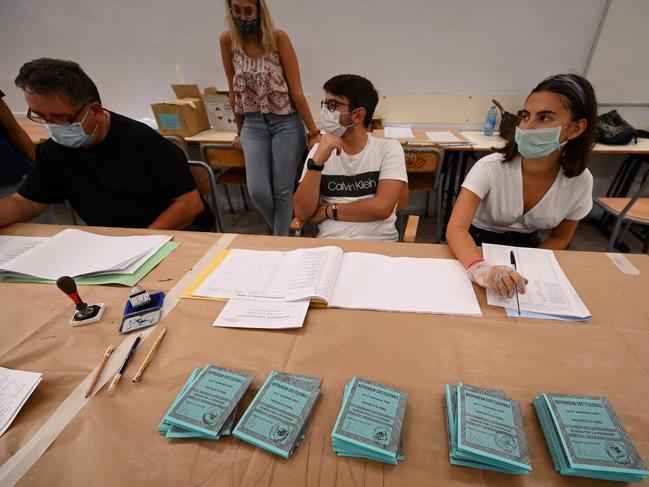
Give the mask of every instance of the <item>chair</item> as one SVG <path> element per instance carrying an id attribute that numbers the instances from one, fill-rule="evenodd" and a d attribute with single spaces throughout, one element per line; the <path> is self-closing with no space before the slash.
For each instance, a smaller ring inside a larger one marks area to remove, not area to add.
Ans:
<path id="1" fill-rule="evenodd" d="M 216 195 L 216 180 L 212 168 L 202 161 L 193 161 L 189 160 L 188 162 L 197 187 L 198 192 L 208 201 L 215 216 L 215 228 L 217 232 L 223 232 L 223 227 L 220 212 L 218 206 Z"/>
<path id="2" fill-rule="evenodd" d="M 646 192 L 649 186 L 649 170 L 644 175 L 639 188 L 631 198 L 625 197 L 598 197 L 594 198 L 594 203 L 604 210 L 606 216 L 610 215 L 616 218 L 608 245 L 608 251 L 613 250 L 618 240 L 622 240 L 631 224 L 637 224 L 645 226 L 649 226 L 649 197 L 642 197 Z M 643 252 L 649 253 L 649 229 L 645 228 Z"/>
<path id="3" fill-rule="evenodd" d="M 403 211 L 407 207 L 409 198 L 409 190 L 408 186 L 404 186 L 404 188 L 401 193 L 398 200 L 396 208 L 397 216 L 397 224 L 399 228 L 399 235 L 402 236 L 403 234 Z M 305 222 L 296 217 L 294 217 L 291 222 L 289 228 L 295 232 L 295 236 L 301 236 Z"/>
<path id="4" fill-rule="evenodd" d="M 422 192 L 426 192 L 426 208 L 423 216 L 428 217 L 430 208 L 431 193 L 436 190 L 435 231 L 435 242 L 441 241 L 441 201 L 439 187 L 439 178 L 444 158 L 444 149 L 435 145 L 429 146 L 404 146 L 405 159 L 408 176 L 408 186 L 411 193 Z"/>
<path id="5" fill-rule="evenodd" d="M 191 159 L 190 154 L 189 147 L 187 143 L 184 138 L 178 136 L 168 135 L 163 137 L 181 149 L 185 155 L 186 158 L 189 162 Z"/>
<path id="6" fill-rule="evenodd" d="M 246 173 L 244 156 L 242 151 L 236 150 L 229 144 L 203 144 L 201 148 L 204 160 L 212 167 L 216 170 L 216 183 L 224 185 L 230 213 L 234 215 L 234 210 L 227 185 L 239 185 L 245 211 L 249 211 L 244 189 L 246 185 Z"/>

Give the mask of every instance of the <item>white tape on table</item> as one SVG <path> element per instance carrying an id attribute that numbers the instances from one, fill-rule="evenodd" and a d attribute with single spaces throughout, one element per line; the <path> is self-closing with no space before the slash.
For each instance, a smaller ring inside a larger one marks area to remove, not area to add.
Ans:
<path id="1" fill-rule="evenodd" d="M 639 275 L 640 271 L 634 266 L 624 254 L 618 253 L 606 253 L 606 254 L 619 270 L 625 274 L 632 275 Z"/>

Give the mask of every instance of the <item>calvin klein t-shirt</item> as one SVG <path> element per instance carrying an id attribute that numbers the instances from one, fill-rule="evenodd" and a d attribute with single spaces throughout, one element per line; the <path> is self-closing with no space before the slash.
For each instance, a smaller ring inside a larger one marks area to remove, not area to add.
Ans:
<path id="1" fill-rule="evenodd" d="M 335 150 L 326 163 L 322 172 L 320 192 L 320 204 L 348 203 L 375 196 L 379 180 L 389 179 L 407 182 L 404 152 L 398 141 L 373 137 L 369 134 L 367 144 L 359 154 L 349 155 L 343 151 L 337 156 Z M 326 220 L 319 224 L 318 237 L 328 238 L 378 240 L 396 241 L 399 237 L 395 226 L 396 216 L 394 210 L 388 219 L 368 222 L 349 222 Z M 310 158 L 315 154 L 318 144 L 314 144 L 308 156 Z M 308 171 L 305 164 L 303 175 Z"/>

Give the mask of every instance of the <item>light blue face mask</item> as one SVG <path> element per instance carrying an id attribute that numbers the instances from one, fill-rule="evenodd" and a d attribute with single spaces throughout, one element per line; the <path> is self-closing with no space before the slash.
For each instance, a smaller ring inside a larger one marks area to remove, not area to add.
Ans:
<path id="1" fill-rule="evenodd" d="M 536 129 L 529 129 L 527 130 L 516 127 L 515 134 L 515 141 L 518 146 L 518 151 L 525 159 L 537 159 L 548 155 L 562 147 L 567 143 L 567 140 L 562 143 L 560 141 L 561 130 L 569 125 L 556 127 Z"/>
<path id="2" fill-rule="evenodd" d="M 99 124 L 97 123 L 94 130 L 91 134 L 86 134 L 83 128 L 82 124 L 90 111 L 90 107 L 80 122 L 65 125 L 53 124 L 43 124 L 49 133 L 53 141 L 68 148 L 77 148 L 91 143 L 95 136 Z"/>

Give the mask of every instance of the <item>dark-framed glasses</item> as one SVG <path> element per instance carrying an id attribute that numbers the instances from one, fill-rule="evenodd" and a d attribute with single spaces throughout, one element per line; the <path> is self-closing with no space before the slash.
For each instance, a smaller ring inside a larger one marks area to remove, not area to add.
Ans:
<path id="1" fill-rule="evenodd" d="M 347 103 L 343 103 L 334 99 L 323 99 L 321 102 L 321 108 L 325 108 L 325 107 L 331 112 L 335 112 L 339 106 L 351 106 Z"/>
<path id="2" fill-rule="evenodd" d="M 42 115 L 32 111 L 29 107 L 26 117 L 31 120 L 37 123 L 44 124 L 46 123 L 60 125 L 69 125 L 73 123 L 79 115 L 89 104 L 84 104 L 74 115 L 70 116 L 63 116 L 51 118 Z"/>

